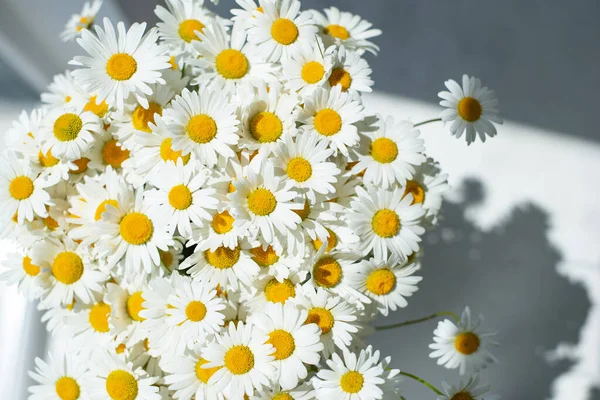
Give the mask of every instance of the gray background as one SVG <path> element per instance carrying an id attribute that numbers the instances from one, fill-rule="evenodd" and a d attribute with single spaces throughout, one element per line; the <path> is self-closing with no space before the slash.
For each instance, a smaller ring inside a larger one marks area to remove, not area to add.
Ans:
<path id="1" fill-rule="evenodd" d="M 304 8 L 320 8 L 333 5 L 361 15 L 385 32 L 375 40 L 381 48 L 380 57 L 369 57 L 376 90 L 433 102 L 445 78 L 458 79 L 463 72 L 478 76 L 499 93 L 502 114 L 505 118 L 596 141 L 600 140 L 596 114 L 600 84 L 600 23 L 600 2 L 596 0 L 505 0 L 501 1 L 479 0 L 375 0 L 368 2 L 356 0 L 303 0 Z M 505 345 L 496 353 L 501 362 L 484 373 L 504 399 L 545 400 L 550 394 L 550 382 L 569 367 L 568 363 L 547 364 L 542 355 L 562 341 L 575 342 L 590 305 L 584 291 L 556 274 L 555 268 L 561 256 L 547 241 L 548 214 L 534 205 L 522 205 L 500 226 L 490 232 L 481 232 L 463 217 L 465 208 L 481 201 L 487 195 L 480 181 L 464 182 L 466 195 L 461 203 L 445 205 L 445 218 L 439 229 L 428 235 L 423 273 L 424 281 L 407 309 L 392 315 L 385 323 L 419 317 L 441 309 L 460 310 L 465 304 L 486 315 L 486 326 L 499 332 L 498 340 Z M 427 356 L 431 333 L 435 326 L 433 322 L 375 335 L 370 342 L 393 356 L 394 366 L 428 378 L 437 386 L 442 379 L 455 380 L 457 375 L 436 366 Z M 37 94 L 7 59 L 0 59 L 0 98 L 35 99 Z M 155 21 L 152 11 L 155 0 L 120 0 L 121 8 L 132 21 Z M 407 383 L 405 396 L 409 400 L 433 399 L 430 392 L 415 384 Z M 218 13 L 226 17 L 234 1 L 221 0 Z M 79 2 L 65 2 L 64 16 L 77 10 Z M 3 32 L 8 39 L 20 40 L 9 32 Z M 0 0 L 0 15 L 5 3 L 13 0 Z"/>

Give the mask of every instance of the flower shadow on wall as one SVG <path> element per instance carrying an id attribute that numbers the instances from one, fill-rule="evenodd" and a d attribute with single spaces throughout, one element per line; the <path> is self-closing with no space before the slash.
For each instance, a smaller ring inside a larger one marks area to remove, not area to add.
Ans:
<path id="1" fill-rule="evenodd" d="M 445 202 L 442 219 L 437 229 L 427 235 L 420 288 L 409 302 L 408 308 L 394 313 L 384 322 L 381 318 L 375 326 L 386 325 L 427 315 L 439 310 L 458 311 L 468 304 L 474 315 L 481 313 L 485 315 L 484 329 L 497 331 L 502 350 L 495 352 L 500 364 L 490 366 L 482 373 L 482 377 L 493 384 L 493 392 L 507 399 L 545 399 L 550 397 L 552 382 L 571 367 L 568 362 L 549 363 L 544 356 L 560 343 L 577 343 L 590 305 L 585 291 L 558 274 L 556 268 L 561 255 L 547 240 L 549 215 L 536 205 L 527 204 L 513 210 L 509 216 L 490 231 L 484 232 L 465 218 L 465 210 L 482 203 L 485 193 L 482 183 L 476 180 L 468 180 L 462 183 L 462 199 L 457 203 Z M 436 366 L 435 360 L 427 358 L 436 322 L 429 322 L 376 333 L 369 341 L 392 356 L 393 367 L 416 374 L 439 386 L 442 380 L 458 384 L 458 374 Z M 408 400 L 430 398 L 432 393 L 415 382 L 405 382 L 404 395 Z"/>

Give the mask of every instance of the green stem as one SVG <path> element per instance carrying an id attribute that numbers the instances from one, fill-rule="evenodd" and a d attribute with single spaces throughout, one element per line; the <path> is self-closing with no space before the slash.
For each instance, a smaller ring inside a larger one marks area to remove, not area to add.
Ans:
<path id="1" fill-rule="evenodd" d="M 416 127 L 430 123 L 435 122 L 440 122 L 443 120 L 440 118 L 435 118 L 433 119 L 432 119 L 420 122 L 414 125 L 414 127 Z"/>
<path id="2" fill-rule="evenodd" d="M 378 331 L 387 330 L 423 322 L 442 316 L 449 316 L 453 317 L 456 321 L 460 321 L 460 319 L 455 313 L 446 311 L 441 311 L 425 317 L 419 319 L 411 320 L 399 323 L 386 326 L 376 327 L 375 329 Z"/>
<path id="3" fill-rule="evenodd" d="M 400 374 L 408 377 L 421 383 L 429 388 L 437 394 L 439 395 L 443 395 L 443 393 L 437 389 L 437 388 L 426 381 L 412 374 L 404 372 L 400 372 Z"/>

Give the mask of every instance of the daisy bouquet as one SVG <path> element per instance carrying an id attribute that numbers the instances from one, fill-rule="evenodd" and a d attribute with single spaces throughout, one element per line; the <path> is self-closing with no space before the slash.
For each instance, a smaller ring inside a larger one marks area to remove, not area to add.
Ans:
<path id="1" fill-rule="evenodd" d="M 302 9 L 299 0 L 238 0 L 230 20 L 218 16 L 201 0 L 168 0 L 154 11 L 160 20 L 156 27 L 94 22 L 101 2 L 95 1 L 69 20 L 62 38 L 77 40 L 85 54 L 70 61 L 75 68 L 55 77 L 37 110 L 23 113 L 5 137 L 7 149 L 0 156 L 0 235 L 16 242 L 16 251 L 8 257 L 1 277 L 37 301 L 56 344 L 46 361 L 37 358 L 30 399 L 198 400 L 277 399 L 401 399 L 406 377 L 429 387 L 441 399 L 468 400 L 494 399 L 476 373 L 495 359 L 489 350 L 496 344 L 467 307 L 460 318 L 452 312 L 441 312 L 419 319 L 376 329 L 390 329 L 447 315 L 434 332 L 431 357 L 444 366 L 468 375 L 466 381 L 454 386 L 433 384 L 404 370 L 366 342 L 376 316 L 402 309 L 418 287 L 422 235 L 437 223 L 448 178 L 427 154 L 417 126 L 434 121 L 445 121 L 451 133 L 470 142 L 497 134 L 493 123 L 500 123 L 495 94 L 475 78 L 464 76 L 461 85 L 449 79 L 440 95 L 444 109 L 438 118 L 417 124 L 368 113 L 360 96 L 374 85 L 367 58 L 379 52 L 372 39 L 382 33 L 358 16 L 331 7 L 323 12 Z"/>

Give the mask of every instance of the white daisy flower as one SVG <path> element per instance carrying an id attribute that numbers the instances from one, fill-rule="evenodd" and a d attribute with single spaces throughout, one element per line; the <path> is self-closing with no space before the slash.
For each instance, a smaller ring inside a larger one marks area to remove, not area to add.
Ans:
<path id="1" fill-rule="evenodd" d="M 90 29 L 94 22 L 96 16 L 102 5 L 102 0 L 93 0 L 91 3 L 86 1 L 80 14 L 73 14 L 66 24 L 61 36 L 62 40 L 65 42 L 71 41 L 80 36 L 82 31 L 85 30 Z"/>
<path id="2" fill-rule="evenodd" d="M 286 390 L 292 389 L 298 385 L 299 381 L 304 380 L 308 374 L 307 365 L 318 365 L 320 358 L 320 351 L 324 348 L 320 340 L 320 330 L 316 324 L 304 324 L 308 314 L 305 310 L 299 310 L 293 303 L 279 304 L 281 303 L 267 305 L 262 313 L 252 315 L 251 322 L 254 328 L 253 334 L 258 336 L 262 335 L 266 343 L 272 345 L 275 349 L 273 354 L 276 372 L 272 379 L 276 381 Z"/>
<path id="3" fill-rule="evenodd" d="M 117 331 L 109 324 L 110 316 L 112 311 L 110 305 L 106 303 L 102 300 L 102 296 L 97 296 L 96 301 L 88 305 L 84 305 L 76 302 L 73 307 L 74 312 L 64 318 L 64 322 L 68 327 L 66 335 L 70 342 L 70 345 L 79 352 L 81 356 L 85 358 L 90 356 L 100 348 L 109 349 L 116 349 L 119 343 L 116 339 Z"/>
<path id="4" fill-rule="evenodd" d="M 311 287 L 304 287 L 295 301 L 299 308 L 304 309 L 308 312 L 305 323 L 313 323 L 319 326 L 320 330 L 320 339 L 324 346 L 323 355 L 327 358 L 338 349 L 348 349 L 351 344 L 355 334 L 358 332 L 360 324 L 357 321 L 357 310 L 342 298 L 329 292 L 325 289 L 319 287 L 315 289 Z"/>
<path id="5" fill-rule="evenodd" d="M 226 96 L 220 92 L 203 90 L 199 92 L 184 89 L 181 95 L 176 97 L 172 102 L 172 108 L 164 111 L 169 120 L 168 129 L 172 136 L 172 148 L 177 151 L 182 150 L 183 155 L 194 153 L 200 161 L 209 167 L 214 166 L 217 162 L 217 155 L 226 158 L 234 157 L 235 153 L 230 147 L 238 143 L 238 121 L 235 112 L 235 105 L 231 104 Z"/>
<path id="6" fill-rule="evenodd" d="M 239 240 L 245 236 L 247 233 L 234 225 L 235 219 L 228 209 L 224 209 L 221 211 L 211 210 L 212 215 L 209 219 L 210 222 L 200 227 L 194 227 L 192 232 L 190 244 L 197 244 L 200 251 L 209 250 L 214 251 L 221 246 L 233 250 L 238 246 Z"/>
<path id="7" fill-rule="evenodd" d="M 317 228 L 313 233 L 310 229 L 306 229 L 312 242 L 308 247 L 310 254 L 315 255 L 320 251 L 322 246 L 325 245 L 324 253 L 335 252 L 354 252 L 356 249 L 355 245 L 359 242 L 359 238 L 352 230 L 348 228 L 346 223 L 341 221 L 329 221 L 323 217 L 323 226 L 326 231 L 326 235 L 322 237 Z M 325 210 L 331 204 L 327 202 L 321 203 Z M 335 213 L 329 214 L 339 218 L 339 214 Z M 325 213 L 320 213 L 321 217 Z M 316 227 L 318 223 L 314 221 Z"/>
<path id="8" fill-rule="evenodd" d="M 97 135 L 95 143 L 86 156 L 89 160 L 88 167 L 96 170 L 102 173 L 109 167 L 117 171 L 122 169 L 123 163 L 129 159 L 131 154 L 130 150 L 124 148 L 114 136 L 108 132 L 104 131 L 101 135 Z M 124 175 L 128 172 L 124 171 Z"/>
<path id="9" fill-rule="evenodd" d="M 174 393 L 174 398 L 182 400 L 224 400 L 224 396 L 222 392 L 217 391 L 214 386 L 208 383 L 210 379 L 221 367 L 203 368 L 207 361 L 201 357 L 201 345 L 195 345 L 193 350 L 182 354 L 168 354 L 161 357 L 160 364 L 162 368 L 167 374 L 165 377 L 165 382 Z"/>
<path id="10" fill-rule="evenodd" d="M 223 300 L 216 295 L 217 291 L 199 281 L 194 281 L 188 277 L 173 273 L 172 278 L 173 291 L 167 299 L 168 306 L 164 323 L 173 328 L 169 337 L 155 336 L 153 331 L 149 331 L 149 338 L 151 342 L 160 346 L 160 342 L 166 340 L 174 340 L 178 343 L 173 348 L 183 351 L 186 347 L 191 348 L 196 343 L 205 344 L 207 337 L 211 337 L 220 331 L 225 317 L 221 311 L 225 308 Z"/>
<path id="11" fill-rule="evenodd" d="M 372 258 L 361 262 L 361 267 L 357 276 L 359 280 L 356 285 L 358 289 L 370 298 L 376 303 L 378 311 L 384 316 L 388 315 L 389 310 L 394 311 L 398 308 L 403 308 L 407 306 L 406 297 L 409 297 L 418 290 L 417 284 L 422 280 L 422 277 L 413 275 L 421 266 L 417 263 L 407 264 L 400 261 L 397 256 L 391 255 L 388 259 L 383 261 Z"/>
<path id="12" fill-rule="evenodd" d="M 49 271 L 49 290 L 44 296 L 43 302 L 54 306 L 72 304 L 74 297 L 83 303 L 88 304 L 94 301 L 95 294 L 103 291 L 103 284 L 109 277 L 97 269 L 97 265 L 92 259 L 86 246 L 80 245 L 68 238 L 57 239 L 53 238 L 47 238 L 34 245 L 31 256 L 33 262 L 40 267 Z"/>
<path id="13" fill-rule="evenodd" d="M 258 52 L 273 63 L 282 59 L 286 59 L 297 53 L 304 44 L 313 41 L 317 32 L 311 12 L 300 12 L 301 3 L 297 0 L 259 0 L 260 10 L 254 13 L 251 22 L 252 26 L 248 29 L 249 41 L 257 46 Z"/>
<path id="14" fill-rule="evenodd" d="M 125 104 L 125 109 L 121 112 L 112 113 L 112 119 L 109 131 L 117 137 L 121 146 L 130 150 L 136 148 L 136 135 L 144 136 L 152 131 L 151 124 L 155 124 L 155 114 L 162 115 L 163 110 L 175 95 L 172 89 L 167 85 L 159 85 L 155 84 L 150 86 L 152 94 L 146 97 L 148 107 L 138 103 L 129 103 Z"/>
<path id="15" fill-rule="evenodd" d="M 300 267 L 304 261 L 301 257 L 294 256 L 286 252 L 281 248 L 270 245 L 263 245 L 259 243 L 249 244 L 249 243 L 244 246 L 244 251 L 249 253 L 252 259 L 260 268 L 260 274 L 273 277 L 281 282 L 295 272 L 299 272 Z"/>
<path id="16" fill-rule="evenodd" d="M 376 55 L 380 48 L 370 41 L 371 38 L 381 35 L 381 30 L 377 29 L 371 29 L 372 24 L 358 16 L 345 11 L 341 11 L 335 7 L 331 7 L 324 10 L 325 15 L 312 9 L 314 20 L 321 30 L 324 40 L 328 47 L 333 44 L 342 45 L 347 49 L 351 51 L 355 51 L 362 55 L 366 50 Z"/>
<path id="17" fill-rule="evenodd" d="M 376 131 L 368 131 L 363 134 L 369 139 L 364 145 L 367 149 L 358 153 L 359 157 L 358 163 L 352 168 L 351 172 L 357 174 L 364 171 L 363 180 L 365 184 L 380 186 L 386 189 L 398 184 L 405 186 L 407 180 L 412 179 L 418 166 L 426 160 L 424 142 L 419 136 L 419 132 L 411 123 L 404 121 L 396 123 L 391 116 L 384 120 L 379 116 L 380 126 Z"/>
<path id="18" fill-rule="evenodd" d="M 242 294 L 241 298 L 250 311 L 262 311 L 270 304 L 286 304 L 294 299 L 297 293 L 300 289 L 300 283 L 306 278 L 306 273 L 296 273 L 292 272 L 286 277 L 280 280 L 271 275 L 262 275 L 254 281 L 252 286 L 253 290 L 247 292 Z"/>
<path id="19" fill-rule="evenodd" d="M 341 87 L 336 86 L 330 90 L 319 88 L 315 90 L 313 94 L 305 99 L 304 107 L 297 120 L 304 125 L 300 128 L 307 132 L 313 132 L 318 134 L 325 138 L 336 154 L 338 150 L 347 157 L 349 153 L 349 148 L 356 147 L 359 141 L 358 129 L 354 124 L 360 121 L 363 117 L 363 106 L 358 99 L 347 93 L 343 93 Z"/>
<path id="20" fill-rule="evenodd" d="M 379 351 L 373 352 L 371 345 L 365 349 L 361 350 L 359 355 L 343 349 L 343 360 L 338 354 L 334 353 L 331 359 L 326 361 L 330 369 L 322 369 L 318 372 L 313 384 L 315 388 L 317 398 L 331 398 L 343 400 L 369 400 L 382 399 L 384 395 L 382 388 L 386 383 L 386 372 L 382 363 L 379 359 Z"/>
<path id="21" fill-rule="evenodd" d="M 171 49 L 179 54 L 185 52 L 191 52 L 194 41 L 200 40 L 198 33 L 203 33 L 206 27 L 212 23 L 214 16 L 203 5 L 203 1 L 175 0 L 166 0 L 167 9 L 159 5 L 155 8 L 154 12 L 161 21 L 157 23 L 160 38 L 164 44 L 168 45 Z"/>
<path id="22" fill-rule="evenodd" d="M 180 158 L 185 166 L 192 160 L 192 164 L 196 164 L 196 160 L 193 153 L 183 155 L 182 150 L 173 150 L 173 138 L 171 134 L 169 125 L 161 118 L 156 118 L 156 125 L 150 125 L 153 133 L 140 133 L 133 136 L 133 146 L 137 149 L 131 155 L 129 159 L 124 162 L 123 167 L 129 171 L 128 179 L 135 187 L 139 187 L 147 182 L 147 178 L 157 173 L 162 166 L 170 162 L 176 163 Z"/>
<path id="23" fill-rule="evenodd" d="M 152 334 L 153 337 L 160 339 L 156 341 L 149 339 L 147 343 L 148 353 L 154 357 L 159 357 L 165 354 L 175 352 L 175 346 L 181 344 L 173 334 L 173 326 L 165 322 L 168 316 L 167 313 L 169 307 L 168 300 L 175 290 L 172 283 L 175 273 L 167 277 L 155 277 L 151 278 L 146 288 L 142 293 L 143 303 L 139 315 L 143 320 L 141 323 L 141 330 Z M 181 345 L 181 350 L 185 349 L 186 343 Z"/>
<path id="24" fill-rule="evenodd" d="M 91 56 L 76 56 L 70 64 L 86 67 L 72 72 L 77 83 L 90 92 L 97 93 L 97 100 L 105 100 L 110 105 L 120 110 L 124 110 L 124 101 L 131 93 L 144 108 L 150 107 L 145 97 L 153 93 L 148 85 L 156 83 L 166 84 L 160 71 L 170 67 L 168 56 L 164 55 L 164 48 L 155 44 L 158 37 L 157 28 L 153 28 L 144 35 L 146 24 L 134 23 L 127 32 L 122 22 L 117 24 L 118 37 L 111 22 L 105 17 L 103 30 L 99 25 L 95 27 L 96 35 L 87 30 L 83 30 L 81 36 L 77 41 Z"/>
<path id="25" fill-rule="evenodd" d="M 295 229 L 301 219 L 294 211 L 302 208 L 302 205 L 291 202 L 298 194 L 290 190 L 279 177 L 275 176 L 273 167 L 271 163 L 265 163 L 258 174 L 250 169 L 245 180 L 239 180 L 235 182 L 236 191 L 227 195 L 232 203 L 232 209 L 235 219 L 234 225 L 252 228 L 255 232 L 254 236 L 259 237 L 262 243 L 271 243 L 275 240 L 281 243 L 281 238 L 286 236 L 287 231 Z"/>
<path id="26" fill-rule="evenodd" d="M 109 282 L 107 285 L 106 296 L 106 303 L 111 307 L 111 312 L 109 322 L 115 332 L 119 334 L 117 339 L 123 342 L 124 346 L 132 346 L 146 338 L 146 333 L 140 328 L 141 322 L 145 319 L 139 314 L 144 309 L 143 304 L 144 300 L 143 296 L 143 292 L 147 287 L 147 282 L 144 276 L 134 279 L 130 282 L 123 280 L 117 284 Z"/>
<path id="27" fill-rule="evenodd" d="M 247 94 L 252 101 L 243 107 L 241 122 L 241 138 L 239 144 L 240 148 L 258 152 L 251 163 L 255 168 L 259 168 L 261 164 L 278 146 L 287 137 L 296 135 L 296 119 L 298 112 L 298 100 L 295 96 L 283 93 L 282 88 L 278 83 L 270 86 L 262 84 L 257 86 L 256 90 Z"/>
<path id="28" fill-rule="evenodd" d="M 356 187 L 357 198 L 351 202 L 351 210 L 347 215 L 349 227 L 361 238 L 360 249 L 365 255 L 373 250 L 375 258 L 379 260 L 387 259 L 389 253 L 396 255 L 404 260 L 413 253 L 419 250 L 420 236 L 426 231 L 420 224 L 425 211 L 419 204 L 413 204 L 412 193 L 402 197 L 404 193 L 400 189 L 387 190 L 371 187 L 366 190 L 361 187 Z"/>
<path id="29" fill-rule="evenodd" d="M 219 285 L 226 290 L 230 288 L 237 291 L 241 284 L 249 288 L 259 272 L 259 268 L 249 255 L 241 251 L 239 244 L 232 249 L 224 246 L 220 246 L 215 250 L 201 250 L 198 246 L 192 255 L 186 258 L 180 266 L 180 269 L 188 269 L 186 272 L 196 280 L 207 283 L 212 287 Z"/>
<path id="30" fill-rule="evenodd" d="M 86 154 L 93 144 L 95 139 L 96 134 L 102 132 L 99 118 L 91 112 L 86 111 L 82 112 L 78 109 L 68 106 L 60 108 L 57 108 L 48 113 L 43 123 L 41 130 L 43 143 L 42 148 L 43 153 L 46 154 L 51 150 L 53 156 L 59 158 L 63 157 L 69 160 L 75 160 L 80 158 Z"/>
<path id="31" fill-rule="evenodd" d="M 436 400 L 497 400 L 501 397 L 490 393 L 489 393 L 491 386 L 480 384 L 480 379 L 479 375 L 470 378 L 465 382 L 461 381 L 458 386 L 450 385 L 445 382 L 442 383 L 443 395 L 438 396 Z"/>
<path id="32" fill-rule="evenodd" d="M 430 358 L 437 358 L 438 365 L 443 365 L 449 369 L 458 369 L 461 375 L 472 372 L 477 372 L 484 368 L 491 363 L 497 363 L 496 358 L 490 353 L 490 349 L 498 345 L 492 338 L 496 333 L 482 333 L 480 327 L 483 317 L 472 319 L 469 307 L 466 307 L 462 314 L 461 319 L 457 324 L 447 319 L 439 322 L 437 327 L 434 331 L 434 343 L 429 345 L 429 349 L 435 350 L 430 353 Z"/>
<path id="33" fill-rule="evenodd" d="M 466 130 L 467 145 L 473 143 L 478 136 L 483 143 L 486 139 L 486 135 L 492 138 L 498 133 L 493 123 L 502 125 L 503 121 L 499 114 L 497 97 L 494 91 L 482 86 L 481 81 L 477 78 L 465 74 L 462 78 L 462 88 L 454 79 L 444 82 L 449 91 L 442 91 L 437 95 L 441 98 L 440 105 L 446 108 L 439 114 L 444 123 L 451 122 L 450 131 L 453 136 L 460 138 Z"/>
<path id="34" fill-rule="evenodd" d="M 333 66 L 332 57 L 331 53 L 324 54 L 325 47 L 319 37 L 315 44 L 311 46 L 304 46 L 289 58 L 281 61 L 282 67 L 282 72 L 286 79 L 285 86 L 291 92 L 297 92 L 301 97 L 309 96 L 315 89 L 324 85 L 331 73 Z"/>
<path id="35" fill-rule="evenodd" d="M 150 377 L 140 368 L 133 370 L 133 364 L 126 362 L 125 357 L 107 352 L 100 352 L 90 361 L 90 374 L 92 377 L 88 382 L 88 388 L 91 400 L 103 400 L 107 398 L 123 400 L 161 400 L 161 396 L 158 393 L 158 388 L 153 384 L 157 382 L 157 377 Z"/>
<path id="36" fill-rule="evenodd" d="M 413 195 L 413 204 L 421 204 L 426 211 L 425 219 L 434 225 L 437 224 L 439 214 L 442 204 L 444 193 L 450 190 L 450 185 L 447 183 L 448 175 L 441 172 L 439 164 L 429 157 L 425 162 L 418 167 L 412 179 L 407 181 L 404 187 L 404 196 L 410 193 Z"/>
<path id="37" fill-rule="evenodd" d="M 242 8 L 236 9 L 230 9 L 233 16 L 231 19 L 232 22 L 239 27 L 246 29 L 251 26 L 252 18 L 254 18 L 254 13 L 259 12 L 263 12 L 261 7 L 253 0 L 236 0 L 237 5 Z"/>
<path id="38" fill-rule="evenodd" d="M 18 120 L 12 121 L 12 128 L 7 131 L 4 140 L 6 147 L 25 154 L 29 153 L 31 148 L 37 148 L 42 136 L 41 131 L 42 123 L 47 113 L 47 110 L 43 108 L 39 108 L 27 113 L 24 109 L 20 114 Z"/>
<path id="39" fill-rule="evenodd" d="M 86 381 L 89 377 L 88 370 L 85 364 L 80 359 L 69 354 L 49 353 L 47 362 L 38 357 L 35 358 L 35 370 L 29 372 L 29 376 L 38 384 L 33 385 L 28 388 L 30 400 L 89 400 L 90 398 L 86 390 L 85 385 Z"/>
<path id="40" fill-rule="evenodd" d="M 100 180 L 93 179 L 88 177 L 76 185 L 78 196 L 74 196 L 70 198 L 71 207 L 69 209 L 69 222 L 77 226 L 70 230 L 69 235 L 72 239 L 82 240 L 86 243 L 96 242 L 99 238 L 98 233 L 92 228 L 95 222 L 101 220 L 109 205 L 119 209 L 119 199 L 126 195 L 128 189 L 125 182 L 112 167 L 108 167 L 105 173 Z"/>
<path id="41" fill-rule="evenodd" d="M 216 189 L 208 187 L 206 185 L 210 172 L 204 168 L 198 168 L 198 165 L 190 164 L 184 166 L 180 158 L 176 164 L 170 163 L 163 165 L 149 181 L 158 189 L 147 191 L 144 195 L 151 205 L 157 206 L 157 210 L 165 214 L 167 224 L 177 231 L 183 237 L 190 237 L 192 233 L 192 224 L 196 226 L 203 226 L 206 222 L 211 220 L 210 210 L 216 210 L 218 203 L 216 196 Z"/>
<path id="42" fill-rule="evenodd" d="M 202 72 L 192 80 L 192 84 L 210 88 L 214 90 L 227 92 L 234 95 L 239 93 L 239 89 L 242 85 L 249 84 L 256 86 L 265 82 L 276 82 L 275 71 L 275 66 L 267 62 L 257 54 L 255 47 L 246 42 L 246 30 L 234 28 L 229 35 L 223 22 L 217 21 L 200 36 L 200 41 L 193 42 L 193 46 L 200 57 L 190 63 L 201 68 Z"/>
<path id="43" fill-rule="evenodd" d="M 22 145 L 21 150 L 22 154 L 28 158 L 33 168 L 40 171 L 40 177 L 53 182 L 66 181 L 70 180 L 70 173 L 77 170 L 78 166 L 73 161 L 69 160 L 65 157 L 55 157 L 52 153 L 51 149 L 44 153 L 42 149 L 44 143 L 42 135 L 38 135 L 35 140 Z"/>
<path id="44" fill-rule="evenodd" d="M 310 271 L 311 277 L 303 284 L 307 288 L 323 288 L 334 294 L 343 298 L 355 305 L 360 309 L 364 308 L 364 304 L 367 304 L 371 302 L 369 298 L 358 291 L 353 285 L 356 283 L 358 270 L 356 264 L 357 256 L 349 253 L 342 253 L 324 254 L 323 247 L 312 262 Z"/>
<path id="45" fill-rule="evenodd" d="M 142 270 L 149 275 L 161 264 L 159 250 L 165 251 L 173 242 L 164 217 L 146 201 L 143 201 L 143 190 L 137 190 L 134 194 L 128 191 L 122 194 L 118 200 L 118 209 L 109 203 L 105 207 L 106 211 L 102 215 L 102 219 L 94 224 L 93 229 L 101 238 L 96 244 L 99 254 L 107 257 L 107 268 L 112 268 L 121 261 L 126 275 L 133 277 L 138 275 Z"/>
<path id="46" fill-rule="evenodd" d="M 68 106 L 72 106 L 79 108 L 86 104 L 86 94 L 76 83 L 71 71 L 68 70 L 61 74 L 58 74 L 53 77 L 53 82 L 48 85 L 47 92 L 41 93 L 41 100 L 45 107 L 50 108 L 54 108 Z"/>
<path id="47" fill-rule="evenodd" d="M 270 378 L 275 370 L 272 364 L 274 357 L 270 354 L 275 351 L 272 345 L 264 343 L 264 336 L 256 335 L 253 326 L 240 322 L 236 325 L 230 324 L 226 332 L 216 337 L 216 342 L 209 343 L 202 351 L 202 357 L 208 361 L 202 368 L 210 368 L 221 367 L 210 378 L 208 384 L 213 385 L 218 392 L 225 391 L 226 397 L 234 399 L 240 398 L 245 394 L 251 397 L 255 389 L 260 389 L 264 386 L 270 386 Z"/>
<path id="48" fill-rule="evenodd" d="M 326 51 L 326 56 L 331 56 L 332 62 L 332 69 L 327 81 L 329 87 L 341 86 L 343 92 L 351 91 L 356 92 L 372 92 L 371 87 L 374 83 L 370 77 L 372 71 L 365 59 L 361 58 L 359 53 L 346 50 L 344 46 L 337 47 L 331 45 Z"/>
<path id="49" fill-rule="evenodd" d="M 31 258 L 26 251 L 21 251 L 18 252 L 8 253 L 6 259 L 1 263 L 4 270 L 0 275 L 0 281 L 4 281 L 10 285 L 16 285 L 19 292 L 23 294 L 30 300 L 36 299 L 40 297 L 44 291 L 47 280 L 47 271 L 43 271 L 41 267 L 33 263 Z"/>
<path id="50" fill-rule="evenodd" d="M 282 176 L 301 194 L 305 194 L 312 203 L 316 201 L 315 193 L 322 194 L 333 193 L 335 189 L 333 185 L 341 171 L 337 167 L 335 163 L 327 161 L 333 152 L 328 146 L 328 142 L 323 137 L 312 132 L 308 132 L 297 137 L 295 141 L 289 136 L 285 138 L 274 151 L 274 164 L 277 175 Z"/>
<path id="51" fill-rule="evenodd" d="M 163 267 L 170 273 L 179 269 L 179 266 L 182 260 L 184 259 L 182 238 L 174 237 L 174 242 L 172 246 L 169 246 L 167 251 L 161 250 L 159 248 L 159 252 L 161 261 L 161 266 Z"/>

